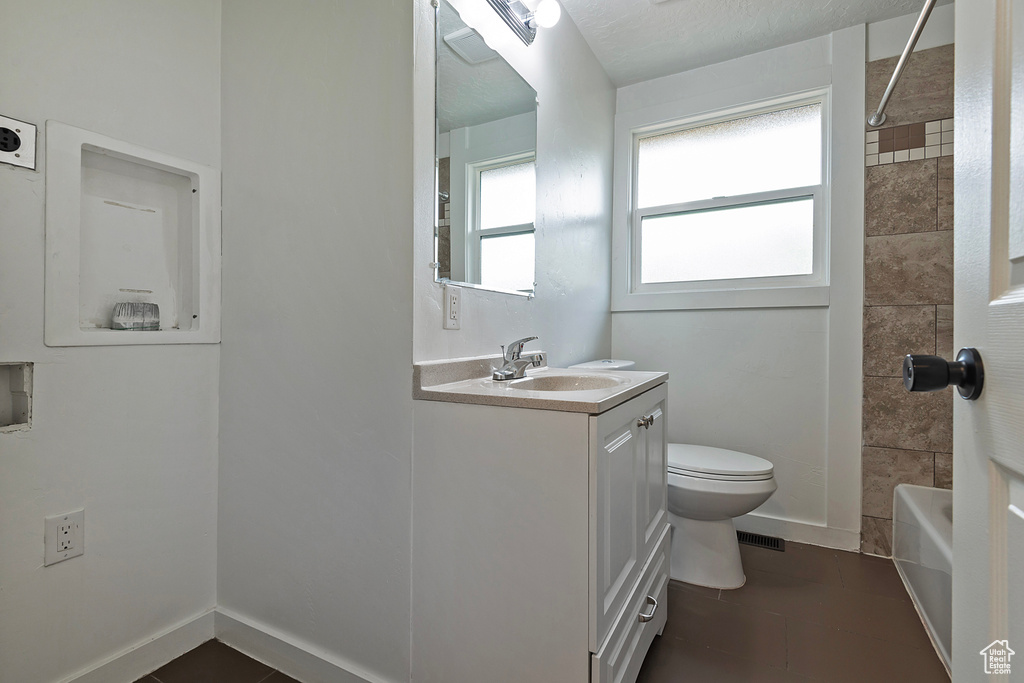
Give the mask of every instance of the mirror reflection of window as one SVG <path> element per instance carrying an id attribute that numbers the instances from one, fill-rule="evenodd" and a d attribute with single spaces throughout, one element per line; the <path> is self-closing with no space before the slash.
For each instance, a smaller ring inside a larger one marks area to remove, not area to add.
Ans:
<path id="1" fill-rule="evenodd" d="M 436 43 L 437 211 L 435 220 L 436 278 L 504 291 L 530 294 L 534 291 L 535 260 L 536 180 L 535 173 L 537 92 L 470 27 L 466 25 L 452 6 L 442 0 L 438 6 Z"/>
<path id="2" fill-rule="evenodd" d="M 480 272 L 480 284 L 489 288 L 517 291 L 533 291 L 535 270 L 534 253 L 534 217 L 536 209 L 536 181 L 534 160 L 515 159 L 490 164 L 476 173 L 478 190 L 477 194 L 478 218 L 473 235 L 478 241 Z"/>

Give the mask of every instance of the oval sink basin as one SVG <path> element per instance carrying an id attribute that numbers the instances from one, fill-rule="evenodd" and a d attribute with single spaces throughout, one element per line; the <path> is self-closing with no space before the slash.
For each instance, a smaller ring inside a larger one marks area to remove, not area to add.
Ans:
<path id="1" fill-rule="evenodd" d="M 565 375 L 559 374 L 530 377 L 510 382 L 510 388 L 533 391 L 580 391 L 606 389 L 618 386 L 626 382 L 622 379 L 608 376 L 582 375 Z"/>

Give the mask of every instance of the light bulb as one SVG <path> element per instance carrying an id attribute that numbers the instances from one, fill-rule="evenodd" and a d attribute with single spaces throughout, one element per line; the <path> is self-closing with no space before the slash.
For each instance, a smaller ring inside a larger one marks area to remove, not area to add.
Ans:
<path id="1" fill-rule="evenodd" d="M 538 27 L 547 28 L 551 28 L 559 21 L 561 13 L 561 8 L 558 0 L 541 0 L 534 13 L 532 19 Z"/>

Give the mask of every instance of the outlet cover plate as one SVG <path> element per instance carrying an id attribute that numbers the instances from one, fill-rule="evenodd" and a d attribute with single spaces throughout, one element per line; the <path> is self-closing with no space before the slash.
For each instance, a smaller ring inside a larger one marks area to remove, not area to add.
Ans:
<path id="1" fill-rule="evenodd" d="M 5 128 L 14 132 L 20 140 L 20 147 L 11 151 L 0 151 L 0 162 L 35 170 L 36 164 L 36 152 L 37 130 L 35 125 L 0 115 L 0 128 Z"/>
<path id="2" fill-rule="evenodd" d="M 444 310 L 443 329 L 448 330 L 459 330 L 462 312 L 462 303 L 461 288 L 449 285 L 445 285 L 443 289 L 444 299 Z"/>
<path id="3" fill-rule="evenodd" d="M 44 567 L 84 554 L 84 509 L 72 512 L 44 518 L 44 542 L 45 546 L 44 557 Z"/>

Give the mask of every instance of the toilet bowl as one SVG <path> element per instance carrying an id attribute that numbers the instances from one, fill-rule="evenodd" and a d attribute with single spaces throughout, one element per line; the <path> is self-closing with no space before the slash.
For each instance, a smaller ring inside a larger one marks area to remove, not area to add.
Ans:
<path id="1" fill-rule="evenodd" d="M 777 488 L 771 462 L 749 454 L 706 446 L 669 443 L 668 448 L 668 514 L 673 529 L 670 574 L 673 579 L 710 588 L 733 589 L 741 587 L 745 581 L 733 519 L 754 510 L 766 501 Z"/>

